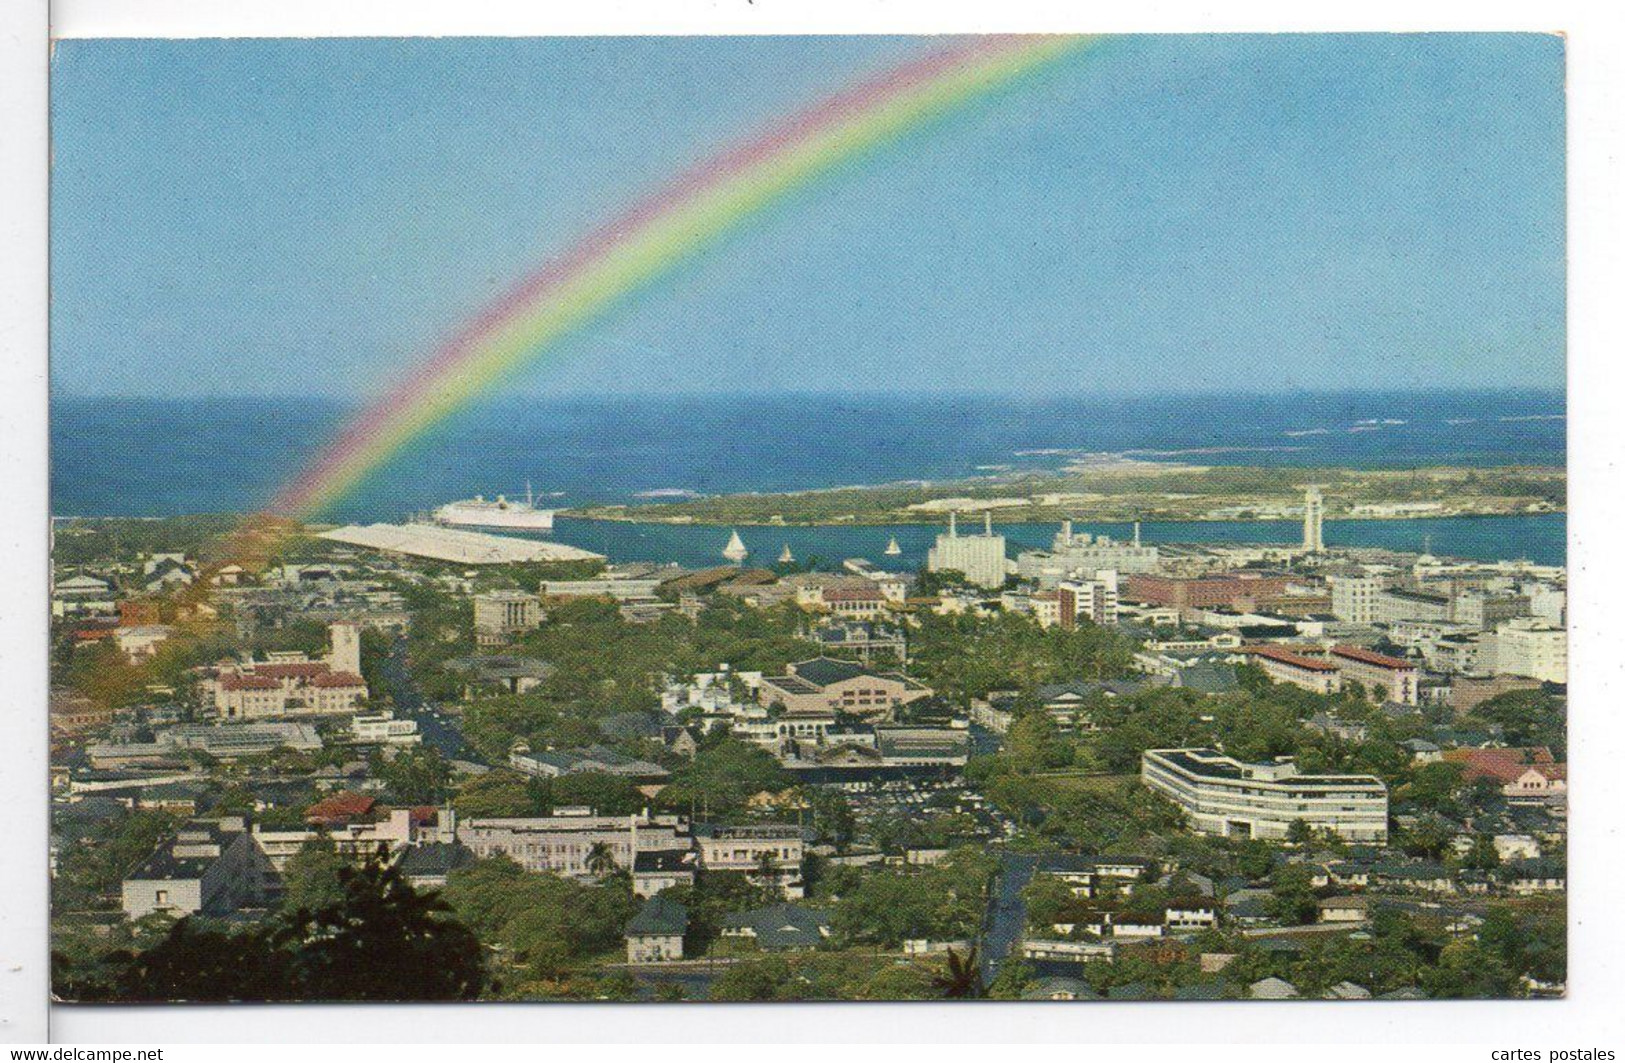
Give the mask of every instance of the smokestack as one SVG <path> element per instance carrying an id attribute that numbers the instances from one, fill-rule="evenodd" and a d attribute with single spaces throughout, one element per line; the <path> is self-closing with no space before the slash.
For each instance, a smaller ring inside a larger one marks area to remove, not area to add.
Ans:
<path id="1" fill-rule="evenodd" d="M 1071 544 L 1073 537 L 1073 525 L 1070 519 L 1063 520 L 1062 531 L 1062 536 L 1063 542 L 1067 545 Z"/>
<path id="2" fill-rule="evenodd" d="M 984 534 L 991 537 L 993 533 L 991 523 L 991 511 L 984 511 Z"/>
<path id="3" fill-rule="evenodd" d="M 956 537 L 957 533 L 957 512 L 950 510 L 950 520 L 948 534 L 950 538 Z"/>
<path id="4" fill-rule="evenodd" d="M 1135 520 L 1133 528 L 1133 545 L 1137 548 L 1141 546 L 1141 521 Z"/>

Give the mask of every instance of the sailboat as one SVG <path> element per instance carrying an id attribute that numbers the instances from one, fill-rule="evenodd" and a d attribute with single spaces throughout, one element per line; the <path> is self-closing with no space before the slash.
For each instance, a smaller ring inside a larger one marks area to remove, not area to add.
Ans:
<path id="1" fill-rule="evenodd" d="M 748 551 L 738 533 L 734 529 L 728 542 L 722 552 L 722 556 L 729 561 L 737 563 L 743 562 L 748 555 Z"/>
<path id="2" fill-rule="evenodd" d="M 887 556 L 899 556 L 902 552 L 895 536 L 892 536 L 883 553 Z"/>
<path id="3" fill-rule="evenodd" d="M 792 564 L 795 560 L 790 548 L 786 542 L 778 559 L 779 564 Z"/>

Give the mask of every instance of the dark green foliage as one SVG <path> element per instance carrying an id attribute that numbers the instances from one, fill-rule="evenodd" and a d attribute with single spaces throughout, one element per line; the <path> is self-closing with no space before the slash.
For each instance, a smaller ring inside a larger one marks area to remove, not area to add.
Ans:
<path id="1" fill-rule="evenodd" d="M 954 940 L 974 937 L 979 928 L 994 867 L 993 858 L 978 850 L 959 848 L 937 865 L 915 870 L 872 872 L 859 879 L 855 887 L 842 895 L 832 914 L 832 929 L 847 943 L 896 949 L 907 939 Z"/>
<path id="2" fill-rule="evenodd" d="M 768 752 L 757 746 L 731 739 L 727 739 L 710 748 L 699 751 L 694 758 L 674 771 L 671 784 L 659 793 L 659 801 L 665 807 L 685 812 L 696 809 L 714 816 L 725 816 L 740 811 L 749 797 L 764 790 L 776 792 L 791 786 L 795 780 Z"/>
<path id="3" fill-rule="evenodd" d="M 1076 629 L 1042 628 L 1025 618 L 1003 614 L 990 617 L 923 615 L 919 629 L 910 636 L 911 672 L 952 702 L 961 704 L 996 690 L 1028 690 L 1045 683 L 1087 679 L 1092 680 L 1120 677 L 1130 673 L 1134 642 L 1108 629 L 1085 624 Z"/>
<path id="4" fill-rule="evenodd" d="M 181 919 L 155 945 L 109 957 L 95 970 L 58 957 L 56 989 L 64 999 L 92 1001 L 385 1001 L 474 999 L 486 981 L 479 943 L 467 927 L 446 915 L 447 906 L 436 897 L 417 894 L 395 869 L 374 858 L 360 867 L 345 867 L 337 873 L 340 894 L 313 907 L 288 910 L 247 928 L 230 930 L 196 917 Z"/>
<path id="5" fill-rule="evenodd" d="M 369 762 L 369 774 L 384 783 L 390 797 L 402 804 L 430 805 L 440 803 L 450 793 L 451 765 L 439 751 L 429 746 L 417 746 L 395 751 L 393 755 L 386 755 L 381 751 L 375 751 Z"/>
<path id="6" fill-rule="evenodd" d="M 283 871 L 283 906 L 290 910 L 323 908 L 340 900 L 345 892 L 343 873 L 350 865 L 349 861 L 339 854 L 330 839 L 317 838 L 307 842 L 288 861 Z"/>
<path id="7" fill-rule="evenodd" d="M 1470 718 L 1501 726 L 1506 744 L 1514 746 L 1548 746 L 1559 761 L 1566 759 L 1566 699 L 1545 690 L 1516 690 L 1503 693 L 1478 704 L 1472 711 Z"/>
<path id="8" fill-rule="evenodd" d="M 53 562 L 59 565 L 72 565 L 109 560 L 133 560 L 142 555 L 157 552 L 172 552 L 196 555 L 202 547 L 231 534 L 242 522 L 239 514 L 202 514 L 155 519 L 82 518 L 56 522 L 53 544 Z"/>
<path id="9" fill-rule="evenodd" d="M 985 996 L 986 992 L 978 965 L 978 949 L 973 944 L 963 956 L 950 947 L 946 955 L 946 969 L 934 978 L 932 983 L 944 999 L 977 999 Z"/>
<path id="10" fill-rule="evenodd" d="M 142 810 L 100 825 L 87 835 L 66 845 L 61 853 L 52 883 L 54 910 L 66 911 L 111 905 L 111 895 L 116 892 L 124 877 L 150 856 L 162 841 L 172 835 L 179 820 L 169 812 Z"/>
<path id="11" fill-rule="evenodd" d="M 554 875 L 527 871 L 511 860 L 500 856 L 451 873 L 441 896 L 485 944 L 501 947 L 523 964 L 532 977 L 558 977 L 588 959 L 619 948 L 624 926 L 638 908 L 623 877 L 613 877 L 600 886 L 587 886 Z"/>

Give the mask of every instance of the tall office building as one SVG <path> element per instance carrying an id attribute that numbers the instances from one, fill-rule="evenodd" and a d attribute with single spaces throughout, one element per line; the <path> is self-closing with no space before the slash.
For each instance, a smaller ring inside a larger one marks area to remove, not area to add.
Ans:
<path id="1" fill-rule="evenodd" d="M 1112 570 L 1096 571 L 1093 580 L 1068 579 L 1062 581 L 1057 588 L 1060 626 L 1065 629 L 1076 628 L 1079 617 L 1101 626 L 1117 624 L 1119 608 L 1118 574 Z"/>
<path id="2" fill-rule="evenodd" d="M 331 646 L 328 663 L 332 672 L 361 676 L 361 639 L 359 626 L 351 622 L 340 621 L 331 624 L 329 629 Z"/>
<path id="3" fill-rule="evenodd" d="M 1376 621 L 1378 613 L 1378 597 L 1383 588 L 1382 580 L 1369 576 L 1329 576 L 1327 582 L 1331 591 L 1333 615 L 1344 621 L 1367 624 Z"/>

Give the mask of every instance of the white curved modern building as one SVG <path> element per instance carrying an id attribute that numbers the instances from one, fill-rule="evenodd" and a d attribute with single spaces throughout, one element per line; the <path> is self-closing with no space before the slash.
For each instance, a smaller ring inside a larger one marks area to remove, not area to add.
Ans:
<path id="1" fill-rule="evenodd" d="M 1185 811 L 1191 828 L 1200 833 L 1240 838 L 1285 839 L 1294 821 L 1302 821 L 1314 829 L 1331 830 L 1347 841 L 1384 843 L 1387 838 L 1388 803 L 1386 785 L 1371 775 L 1302 775 L 1289 759 L 1265 764 L 1248 764 L 1209 748 L 1147 750 L 1143 753 L 1141 778 L 1144 784 L 1170 798 Z"/>

